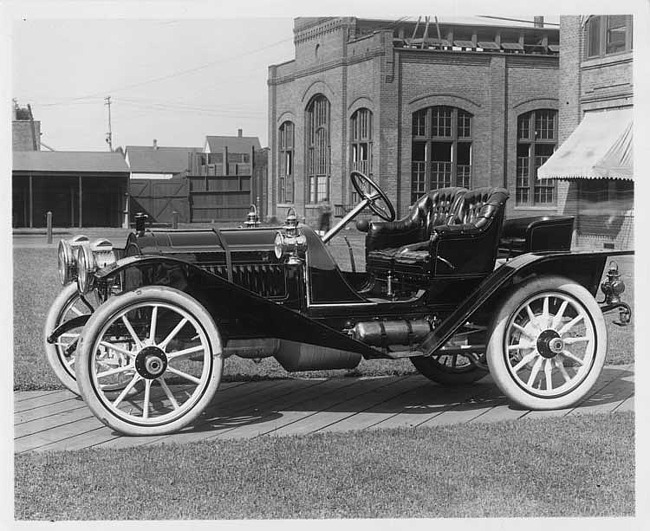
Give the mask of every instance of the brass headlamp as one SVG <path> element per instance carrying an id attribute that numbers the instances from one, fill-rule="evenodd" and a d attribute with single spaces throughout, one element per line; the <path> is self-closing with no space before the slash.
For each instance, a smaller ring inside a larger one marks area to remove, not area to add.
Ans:
<path id="1" fill-rule="evenodd" d="M 247 219 L 244 223 L 246 228 L 254 228 L 260 226 L 259 214 L 258 216 L 257 208 L 255 204 L 251 204 L 250 209 L 247 215 Z"/>
<path id="2" fill-rule="evenodd" d="M 307 242 L 306 238 L 300 231 L 298 224 L 298 220 L 294 209 L 290 207 L 282 231 L 277 232 L 274 242 L 274 250 L 277 258 L 287 257 L 286 265 L 301 265 L 304 259 L 299 255 L 304 255 L 307 248 Z"/>
<path id="3" fill-rule="evenodd" d="M 85 294 L 89 292 L 93 289 L 95 280 L 94 274 L 100 269 L 116 262 L 116 258 L 113 249 L 112 243 L 106 239 L 98 239 L 89 244 L 84 245 L 79 248 L 77 255 L 77 283 L 79 292 Z"/>
<path id="4" fill-rule="evenodd" d="M 58 257 L 58 272 L 60 281 L 64 286 L 76 279 L 77 275 L 77 254 L 80 247 L 88 244 L 89 239 L 84 235 L 79 235 L 69 240 L 60 240 L 57 253 Z"/>

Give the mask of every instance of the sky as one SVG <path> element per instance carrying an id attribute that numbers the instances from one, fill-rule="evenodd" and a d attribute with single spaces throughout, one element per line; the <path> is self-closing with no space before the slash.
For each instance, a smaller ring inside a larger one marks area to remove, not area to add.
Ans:
<path id="1" fill-rule="evenodd" d="M 113 146 L 150 145 L 155 137 L 161 146 L 202 146 L 205 135 L 236 135 L 240 127 L 246 136 L 258 136 L 264 146 L 267 138 L 267 66 L 291 59 L 293 54 L 293 19 L 287 18 L 187 20 L 170 18 L 162 20 L 118 20 L 102 19 L 80 20 L 19 20 L 13 25 L 12 94 L 21 106 L 30 104 L 36 120 L 41 120 L 42 142 L 56 150 L 107 150 L 108 110 L 105 98 L 111 96 L 111 122 Z"/>
<path id="2" fill-rule="evenodd" d="M 36 120 L 41 120 L 42 144 L 58 151 L 108 151 L 109 109 L 105 99 L 109 96 L 113 147 L 132 145 L 152 145 L 155 138 L 159 146 L 202 147 L 206 135 L 235 135 L 240 128 L 245 136 L 258 136 L 263 147 L 267 145 L 268 66 L 293 59 L 293 16 L 218 16 L 213 12 L 203 19 L 198 19 L 199 9 L 189 20 L 187 12 L 146 10 L 135 17 L 110 18 L 97 11 L 84 14 L 84 18 L 67 17 L 55 12 L 50 19 L 41 12 L 16 18 L 12 26 L 11 95 L 21 107 L 30 104 Z M 441 20 L 468 20 L 490 24 L 499 22 L 492 19 L 463 16 L 440 16 Z M 558 17 L 547 17 L 547 21 L 558 21 Z M 407 18 L 418 20 L 416 15 Z"/>

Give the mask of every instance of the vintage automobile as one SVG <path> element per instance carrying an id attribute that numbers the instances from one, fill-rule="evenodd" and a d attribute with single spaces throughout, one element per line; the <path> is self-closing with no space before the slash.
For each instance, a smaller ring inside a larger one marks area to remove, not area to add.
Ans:
<path id="1" fill-rule="evenodd" d="M 82 236 L 59 244 L 58 267 L 64 288 L 50 310 L 45 329 L 47 360 L 68 389 L 80 394 L 95 415 L 114 430 L 129 435 L 158 435 L 174 432 L 192 423 L 213 399 L 219 385 L 224 360 L 233 355 L 255 359 L 274 356 L 287 371 L 353 368 L 363 359 L 410 359 L 420 373 L 437 383 L 448 386 L 471 384 L 489 373 L 511 402 L 528 409 L 567 408 L 583 399 L 601 373 L 607 349 L 607 334 L 603 312 L 618 310 L 623 324 L 630 320 L 630 308 L 619 298 L 625 287 L 613 261 L 601 286 L 605 299 L 599 304 L 595 299 L 609 257 L 626 252 L 571 252 L 570 247 L 573 218 L 561 216 L 503 220 L 508 191 L 501 188 L 447 188 L 430 192 L 414 203 L 405 217 L 396 221 L 392 202 L 375 182 L 359 172 L 351 173 L 352 184 L 362 201 L 322 237 L 289 211 L 283 227 L 261 227 L 253 210 L 244 227 L 188 230 L 150 230 L 141 215 L 122 249 L 103 239 L 92 242 Z M 365 271 L 342 270 L 332 257 L 327 243 L 366 208 L 382 220 L 357 219 L 357 228 L 365 233 Z"/>

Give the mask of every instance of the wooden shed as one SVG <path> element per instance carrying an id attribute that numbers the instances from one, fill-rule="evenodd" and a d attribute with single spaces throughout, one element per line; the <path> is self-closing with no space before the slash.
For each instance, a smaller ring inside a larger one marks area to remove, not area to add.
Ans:
<path id="1" fill-rule="evenodd" d="M 12 190 L 12 224 L 14 228 L 27 227 L 42 227 L 46 225 L 47 211 L 52 211 L 54 227 L 88 227 L 93 226 L 122 227 L 128 222 L 129 169 L 122 155 L 114 152 L 75 152 L 15 151 L 13 155 Z"/>

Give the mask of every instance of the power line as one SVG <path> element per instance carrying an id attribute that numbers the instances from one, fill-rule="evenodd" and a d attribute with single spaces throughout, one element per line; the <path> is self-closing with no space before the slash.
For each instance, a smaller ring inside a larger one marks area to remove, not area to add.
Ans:
<path id="1" fill-rule="evenodd" d="M 271 47 L 293 40 L 293 37 L 279 40 L 264 46 L 263 48 L 259 48 L 234 56 L 218 59 L 192 68 L 176 71 L 169 74 L 130 84 L 110 89 L 112 93 L 130 89 L 178 77 L 199 71 L 215 65 L 234 61 L 238 61 L 242 58 L 260 53 Z M 103 93 L 97 92 L 77 97 L 64 99 L 60 102 L 56 102 L 50 105 L 54 105 L 69 101 L 77 101 L 100 97 Z"/>
<path id="2" fill-rule="evenodd" d="M 179 106 L 160 104 L 149 104 L 145 103 L 116 100 L 122 104 L 142 109 L 148 109 L 156 111 L 166 111 L 180 113 L 200 113 L 211 116 L 239 117 L 244 118 L 257 118 L 266 116 L 266 111 L 243 111 L 236 108 L 224 109 L 205 107 Z"/>

